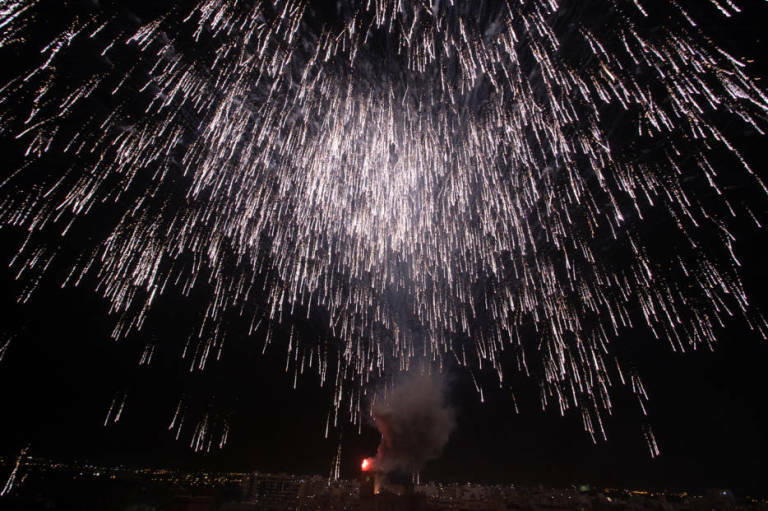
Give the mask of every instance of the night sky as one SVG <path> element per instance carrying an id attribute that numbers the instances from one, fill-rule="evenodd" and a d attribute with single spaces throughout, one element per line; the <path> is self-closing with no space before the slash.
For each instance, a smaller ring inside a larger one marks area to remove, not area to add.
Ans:
<path id="1" fill-rule="evenodd" d="M 294 391 L 292 376 L 283 372 L 288 325 L 262 356 L 260 336 L 246 337 L 247 326 L 233 324 L 221 361 L 203 378 L 189 377 L 178 361 L 178 349 L 184 342 L 178 327 L 196 323 L 205 288 L 187 298 L 164 295 L 139 339 L 116 343 L 108 337 L 115 321 L 88 281 L 76 289 L 57 286 L 68 268 L 56 264 L 27 305 L 15 303 L 21 287 L 5 264 L 0 265 L 1 333 L 14 336 L 0 367 L 3 412 L 0 422 L 0 455 L 12 456 L 29 443 L 32 454 L 56 459 L 245 471 L 250 470 L 327 475 L 342 434 L 342 477 L 355 477 L 361 458 L 374 455 L 379 438 L 374 426 L 333 428 L 325 440 L 324 427 L 331 395 L 329 385 L 322 389 L 313 373 L 304 377 Z M 606 421 L 608 441 L 593 445 L 574 410 L 562 417 L 553 409 L 541 412 L 536 381 L 514 374 L 507 383 L 515 389 L 520 414 L 516 414 L 508 390 L 494 390 L 492 379 L 486 382 L 485 404 L 481 402 L 467 373 L 448 369 L 449 401 L 457 410 L 457 426 L 441 458 L 428 463 L 421 480 L 497 482 L 562 485 L 583 482 L 622 487 L 725 487 L 743 491 L 768 493 L 765 465 L 768 458 L 768 417 L 765 364 L 768 359 L 768 344 L 737 322 L 720 331 L 720 342 L 714 352 L 673 353 L 667 342 L 656 340 L 643 328 L 623 331 L 612 349 L 642 376 L 650 397 L 647 419 L 643 417 L 633 394 L 623 387 L 615 391 L 615 414 Z M 202 411 L 209 407 L 228 419 L 231 429 L 229 443 L 219 452 L 195 455 L 184 441 L 175 441 L 167 428 L 180 393 L 194 396 Z M 768 61 L 763 62 L 768 46 L 762 37 L 768 6 L 763 0 L 742 1 L 744 12 L 726 24 L 718 17 L 703 28 L 737 56 L 758 60 L 748 68 L 754 76 L 768 77 Z M 768 234 L 745 219 L 737 227 L 735 249 L 743 264 L 743 275 L 752 303 L 768 312 L 768 266 L 764 263 Z M 736 135 L 757 172 L 767 178 L 766 138 L 744 132 Z M 64 253 L 76 253 L 102 232 L 104 219 L 89 217 L 87 224 L 62 246 Z M 0 261 L 9 261 L 21 241 L 21 233 L 5 227 L 0 230 Z M 105 428 L 103 422 L 113 397 L 122 391 L 128 395 L 122 420 Z M 320 312 L 294 325 L 307 336 L 328 331 Z M 163 344 L 152 367 L 136 367 L 146 341 Z M 641 434 L 645 424 L 653 427 L 662 455 L 652 460 Z M 736 200 L 757 194 L 736 177 L 726 192 Z M 13 141 L 1 140 L 5 159 L 14 165 L 23 158 Z M 659 255 L 653 261 L 663 268 L 667 243 L 662 230 L 657 243 L 648 248 Z M 150 15 L 152 2 L 134 2 L 137 16 Z M 655 230 L 654 216 L 635 226 L 638 230 Z M 767 200 L 759 213 L 765 217 Z"/>

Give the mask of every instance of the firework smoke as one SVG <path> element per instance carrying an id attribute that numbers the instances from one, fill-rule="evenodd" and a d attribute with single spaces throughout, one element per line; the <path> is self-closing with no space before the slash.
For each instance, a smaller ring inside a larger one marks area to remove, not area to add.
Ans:
<path id="1" fill-rule="evenodd" d="M 406 375 L 389 391 L 383 401 L 378 401 L 373 408 L 375 423 L 382 437 L 373 464 L 374 470 L 385 473 L 396 471 L 412 474 L 419 472 L 426 462 L 439 456 L 448 440 L 455 426 L 454 410 L 446 404 L 444 379 L 434 375 Z"/>

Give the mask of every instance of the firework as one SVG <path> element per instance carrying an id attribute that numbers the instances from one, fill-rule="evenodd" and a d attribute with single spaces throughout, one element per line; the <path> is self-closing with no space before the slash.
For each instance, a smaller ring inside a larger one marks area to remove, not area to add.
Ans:
<path id="1" fill-rule="evenodd" d="M 188 340 L 181 357 L 194 373 L 222 355 L 227 319 L 238 315 L 267 346 L 275 329 L 313 311 L 326 311 L 330 339 L 304 339 L 291 328 L 284 368 L 296 378 L 308 368 L 334 384 L 332 424 L 342 415 L 360 425 L 365 388 L 399 371 L 468 367 L 483 400 L 475 372 L 491 372 L 501 386 L 512 371 L 533 375 L 541 381 L 541 407 L 577 408 L 592 439 L 604 437 L 603 417 L 611 412 L 611 388 L 620 381 L 632 389 L 644 410 L 647 395 L 638 374 L 624 374 L 609 345 L 625 328 L 644 328 L 679 352 L 715 344 L 719 327 L 739 315 L 763 338 L 767 322 L 751 309 L 740 277 L 729 222 L 738 214 L 759 220 L 746 205 L 732 205 L 721 183 L 722 154 L 741 167 L 755 189 L 766 190 L 724 128 L 724 117 L 762 134 L 768 99 L 744 70 L 744 64 L 701 34 L 695 13 L 708 9 L 728 17 L 740 11 L 731 0 L 714 0 L 694 8 L 679 0 L 664 1 L 664 18 L 648 11 L 641 0 L 451 2 L 389 1 L 341 2 L 332 18 L 301 0 L 202 0 L 190 9 L 172 5 L 131 30 L 119 15 L 106 9 L 69 16 L 53 39 L 35 47 L 41 6 L 33 0 L 0 2 L 0 48 L 37 54 L 37 61 L 2 86 L 0 109 L 2 135 L 24 149 L 24 158 L 1 184 L 0 222 L 26 235 L 11 266 L 26 286 L 19 300 L 26 301 L 59 252 L 50 235 L 74 236 L 83 219 L 104 214 L 108 221 L 74 262 L 63 285 L 93 284 L 116 319 L 113 338 L 130 338 L 143 328 L 159 296 L 203 287 L 210 293 L 205 315 Z M 670 241 L 663 255 L 652 252 L 644 219 L 653 218 Z M 203 449 L 209 420 L 207 414 L 194 431 L 191 446 Z M 106 421 L 117 421 L 125 396 L 114 401 Z M 157 345 L 147 344 L 140 364 L 149 364 Z M 89 57 L 72 72 L 71 53 Z M 659 453 L 652 431 L 646 431 L 651 454 Z M 718 249 L 703 251 L 715 237 Z"/>

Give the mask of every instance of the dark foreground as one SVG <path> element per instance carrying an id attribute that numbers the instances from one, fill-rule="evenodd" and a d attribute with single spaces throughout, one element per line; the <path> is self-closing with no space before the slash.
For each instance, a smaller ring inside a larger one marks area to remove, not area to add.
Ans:
<path id="1" fill-rule="evenodd" d="M 521 487 L 509 485 L 447 484 L 431 483 L 418 486 L 412 495 L 400 496 L 389 493 L 361 497 L 358 481 L 329 481 L 326 477 L 261 474 L 187 472 L 159 469 L 101 468 L 88 465 L 53 467 L 42 466 L 19 474 L 14 484 L 0 499 L 0 510 L 153 511 L 397 511 L 440 511 L 444 510 L 491 511 L 549 511 L 568 510 L 591 511 L 687 511 L 742 510 L 768 511 L 768 501 L 751 495 L 738 495 L 726 489 L 703 490 L 699 492 L 593 488 L 583 485 L 560 489 Z M 2 476 L 0 491 L 6 482 Z"/>

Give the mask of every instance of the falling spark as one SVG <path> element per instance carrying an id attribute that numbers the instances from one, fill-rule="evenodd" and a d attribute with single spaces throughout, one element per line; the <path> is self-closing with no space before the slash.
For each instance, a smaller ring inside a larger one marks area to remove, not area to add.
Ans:
<path id="1" fill-rule="evenodd" d="M 29 448 L 28 446 L 22 449 L 17 457 L 15 461 L 14 467 L 8 477 L 5 484 L 0 492 L 0 497 L 4 496 L 10 493 L 17 484 L 18 475 L 19 469 L 26 455 Z"/>
<path id="2" fill-rule="evenodd" d="M 13 341 L 13 336 L 9 336 L 4 340 L 0 340 L 0 361 L 1 363 L 4 359 L 7 353 L 10 346 L 12 339 Z"/>
<path id="3" fill-rule="evenodd" d="M 340 440 L 333 460 L 330 474 L 329 479 L 329 483 L 337 481 L 340 479 L 340 471 L 341 461 L 342 445 Z"/>

